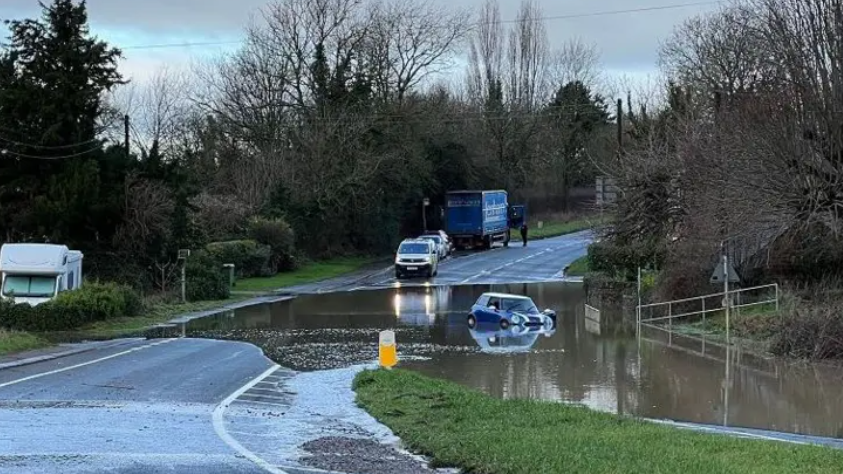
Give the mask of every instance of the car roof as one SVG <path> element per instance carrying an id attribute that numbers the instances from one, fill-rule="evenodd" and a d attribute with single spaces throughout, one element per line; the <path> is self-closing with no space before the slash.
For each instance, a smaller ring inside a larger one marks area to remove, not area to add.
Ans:
<path id="1" fill-rule="evenodd" d="M 408 243 L 420 243 L 429 244 L 430 241 L 426 239 L 418 238 L 411 238 L 407 239 L 404 239 L 401 243 L 401 244 Z"/>
<path id="2" fill-rule="evenodd" d="M 481 297 L 482 296 L 495 297 L 499 298 L 522 299 L 531 299 L 529 296 L 513 294 L 493 292 L 482 293 Z"/>

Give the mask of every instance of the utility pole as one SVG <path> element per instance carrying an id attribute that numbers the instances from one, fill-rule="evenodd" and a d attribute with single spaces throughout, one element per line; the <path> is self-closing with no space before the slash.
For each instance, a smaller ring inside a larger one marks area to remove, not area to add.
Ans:
<path id="1" fill-rule="evenodd" d="M 427 230 L 427 224 L 426 211 L 427 205 L 428 207 L 430 203 L 429 198 L 424 197 L 422 204 L 423 231 L 426 232 Z"/>
<path id="2" fill-rule="evenodd" d="M 617 135 L 618 155 L 619 160 L 623 153 L 623 110 L 622 99 L 618 98 L 617 101 L 617 110 L 616 114 L 617 118 Z"/>
<path id="3" fill-rule="evenodd" d="M 130 155 L 130 118 L 128 114 L 126 114 L 123 119 L 124 123 L 124 145 L 127 159 Z"/>
<path id="4" fill-rule="evenodd" d="M 728 256 L 726 247 L 724 245 L 723 264 L 724 297 L 723 302 L 725 314 L 726 336 L 726 343 L 728 348 L 730 341 L 730 311 L 729 288 Z"/>

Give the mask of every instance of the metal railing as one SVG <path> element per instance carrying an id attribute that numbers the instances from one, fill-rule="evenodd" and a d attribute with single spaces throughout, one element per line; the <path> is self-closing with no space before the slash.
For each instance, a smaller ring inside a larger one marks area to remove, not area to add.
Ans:
<path id="1" fill-rule="evenodd" d="M 727 293 L 722 292 L 689 298 L 646 304 L 637 306 L 636 312 L 638 323 L 652 323 L 658 321 L 667 321 L 669 325 L 675 319 L 701 315 L 704 324 L 708 313 L 723 311 L 728 302 L 730 308 L 738 310 L 756 306 L 775 304 L 775 311 L 779 310 L 780 293 L 778 284 L 774 284 L 731 290 Z M 752 292 L 758 292 L 767 295 L 772 292 L 774 297 L 760 298 L 756 301 L 744 303 L 740 301 Z M 657 310 L 666 311 L 667 315 L 644 318 L 644 310 L 648 310 L 651 316 Z M 720 304 L 706 304 L 706 300 L 710 300 L 718 297 Z"/>

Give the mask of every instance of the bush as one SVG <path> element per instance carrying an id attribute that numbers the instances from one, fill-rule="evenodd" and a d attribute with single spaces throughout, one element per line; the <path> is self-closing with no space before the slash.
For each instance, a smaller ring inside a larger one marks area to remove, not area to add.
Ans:
<path id="1" fill-rule="evenodd" d="M 602 273 L 629 281 L 635 281 L 637 277 L 637 269 L 654 266 L 658 268 L 663 264 L 664 256 L 663 249 L 654 243 L 644 242 L 625 245 L 619 245 L 610 241 L 589 244 L 588 250 L 589 270 Z"/>
<path id="2" fill-rule="evenodd" d="M 230 285 L 228 271 L 222 267 L 223 263 L 215 259 L 207 251 L 200 251 L 193 254 L 188 258 L 185 270 L 186 288 L 186 297 L 188 301 L 199 301 L 227 299 L 230 295 Z"/>
<path id="3" fill-rule="evenodd" d="M 0 327 L 31 331 L 59 331 L 76 329 L 89 323 L 119 317 L 136 316 L 144 309 L 140 295 L 128 286 L 111 283 L 85 283 L 80 289 L 61 293 L 54 299 L 34 307 L 24 304 L 15 304 L 10 301 L 0 302 Z"/>
<path id="4" fill-rule="evenodd" d="M 237 241 L 215 242 L 207 245 L 206 249 L 210 257 L 221 264 L 231 263 L 235 265 L 235 270 L 238 277 L 270 276 L 275 273 L 270 268 L 271 249 L 269 245 L 263 245 L 253 240 L 235 240 Z"/>
<path id="5" fill-rule="evenodd" d="M 775 355 L 817 360 L 822 359 L 843 359 L 843 312 L 843 304 L 836 302 L 818 306 L 797 307 L 783 315 L 780 320 L 776 321 L 770 347 L 770 351 Z"/>
<path id="6" fill-rule="evenodd" d="M 257 218 L 250 223 L 249 234 L 253 240 L 270 248 L 270 259 L 269 266 L 272 273 L 276 273 L 282 271 L 289 271 L 295 269 L 296 263 L 294 258 L 295 246 L 295 237 L 294 232 L 290 225 L 283 219 L 269 219 Z"/>

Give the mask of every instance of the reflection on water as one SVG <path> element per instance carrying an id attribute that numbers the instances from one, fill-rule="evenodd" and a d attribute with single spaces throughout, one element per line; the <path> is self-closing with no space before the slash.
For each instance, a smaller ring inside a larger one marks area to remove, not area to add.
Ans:
<path id="1" fill-rule="evenodd" d="M 253 341 L 280 363 L 304 371 L 376 360 L 378 331 L 388 328 L 395 329 L 401 366 L 484 390 L 493 396 L 543 399 L 582 403 L 598 409 L 647 417 L 768 429 L 816 435 L 843 437 L 843 369 L 825 366 L 797 366 L 769 360 L 656 328 L 646 328 L 639 338 L 625 328 L 609 327 L 584 317 L 585 298 L 580 285 L 548 284 L 486 285 L 451 287 L 417 287 L 306 296 L 272 305 L 254 306 L 189 323 L 187 335 Z M 558 311 L 558 327 L 549 334 L 494 334 L 468 330 L 466 319 L 470 306 L 485 290 L 529 294 L 539 307 Z"/>
<path id="2" fill-rule="evenodd" d="M 555 329 L 542 326 L 512 326 L 507 329 L 502 329 L 496 324 L 480 324 L 473 329 L 469 329 L 470 334 L 480 348 L 482 353 L 503 353 L 530 352 L 540 336 L 549 337 L 555 333 Z"/>

